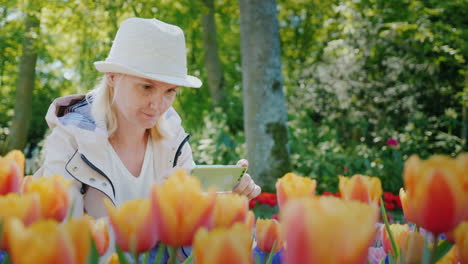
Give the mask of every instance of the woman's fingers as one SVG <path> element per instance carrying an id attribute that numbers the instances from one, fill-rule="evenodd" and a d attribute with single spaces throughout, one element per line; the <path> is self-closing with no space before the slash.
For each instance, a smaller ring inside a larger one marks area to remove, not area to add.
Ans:
<path id="1" fill-rule="evenodd" d="M 248 199 L 250 200 L 258 196 L 259 194 L 260 196 L 261 191 L 261 187 L 257 185 L 256 184 L 252 192 L 248 194 L 247 195 Z"/>
<path id="2" fill-rule="evenodd" d="M 242 159 L 238 161 L 236 165 L 239 166 L 244 167 L 248 167 L 249 163 L 248 164 L 248 160 L 244 159 Z"/>
<path id="3" fill-rule="evenodd" d="M 244 174 L 236 188 L 235 187 L 234 192 L 241 194 L 243 194 L 244 190 L 248 187 L 252 180 L 250 175 L 248 174 Z"/>

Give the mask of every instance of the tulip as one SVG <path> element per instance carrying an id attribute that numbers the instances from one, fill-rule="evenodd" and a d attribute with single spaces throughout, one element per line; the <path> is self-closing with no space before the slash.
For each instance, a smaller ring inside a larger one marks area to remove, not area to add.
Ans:
<path id="1" fill-rule="evenodd" d="M 297 176 L 292 173 L 288 173 L 281 178 L 277 180 L 276 186 L 277 192 L 278 205 L 281 209 L 285 205 L 287 201 L 294 199 L 313 196 L 315 193 L 316 186 L 317 184 L 316 180 L 304 177 Z"/>
<path id="2" fill-rule="evenodd" d="M 258 248 L 262 251 L 267 252 L 271 252 L 273 248 L 274 242 L 275 244 L 274 253 L 278 252 L 283 246 L 284 240 L 283 236 L 281 232 L 281 228 L 280 224 L 277 220 L 273 219 L 258 219 L 256 223 L 256 236 Z"/>
<path id="3" fill-rule="evenodd" d="M 246 220 L 248 209 L 248 200 L 246 196 L 232 193 L 226 194 L 218 194 L 216 198 L 215 205 L 213 213 L 213 227 L 228 227 L 232 226 L 236 222 L 245 222 Z"/>
<path id="4" fill-rule="evenodd" d="M 110 222 L 113 228 L 117 245 L 123 251 L 135 253 L 141 253 L 149 250 L 154 247 L 157 241 L 157 235 L 154 226 L 154 215 L 151 210 L 151 205 L 149 200 L 140 199 L 125 201 L 119 208 L 115 208 L 107 198 L 104 202 L 109 216 Z"/>
<path id="5" fill-rule="evenodd" d="M 249 230 L 252 232 L 255 225 L 255 215 L 253 211 L 248 211 L 245 221 L 245 223 Z"/>
<path id="6" fill-rule="evenodd" d="M 408 207 L 407 195 L 404 189 L 402 188 L 400 188 L 400 190 L 399 194 L 401 202 L 404 215 L 407 221 L 412 222 L 413 222 L 414 217 L 412 216 L 411 212 Z"/>
<path id="7" fill-rule="evenodd" d="M 416 232 L 409 232 L 406 241 L 400 246 L 402 251 L 402 255 L 404 259 L 404 263 L 409 264 L 417 264 L 422 263 L 422 258 L 424 249 L 424 245 L 425 243 L 424 238 L 420 233 Z"/>
<path id="8" fill-rule="evenodd" d="M 202 227 L 210 228 L 212 225 L 212 216 L 214 208 L 216 195 L 212 189 L 207 193 L 203 193 L 200 182 L 197 178 L 188 175 L 186 171 L 182 170 L 177 170 L 162 185 L 154 185 L 151 194 L 152 207 L 156 217 L 156 227 L 159 238 L 164 244 L 174 247 L 185 246 L 191 245 L 196 230 Z"/>
<path id="9" fill-rule="evenodd" d="M 202 228 L 196 233 L 193 246 L 194 263 L 201 264 L 217 264 L 221 263 L 226 264 L 249 264 L 253 263 L 252 254 L 252 238 L 248 227 L 240 223 L 236 223 L 230 228 L 217 228 L 210 231 L 204 228 Z"/>
<path id="10" fill-rule="evenodd" d="M 114 253 L 107 259 L 106 264 L 118 264 L 120 263 L 119 258 L 117 254 L 118 253 Z"/>
<path id="11" fill-rule="evenodd" d="M 75 263 L 74 248 L 72 241 L 64 228 L 60 228 L 59 223 L 53 220 L 37 221 L 26 228 L 18 219 L 12 219 L 8 224 L 6 228 L 8 229 L 9 252 L 13 263 L 18 264 L 28 264 L 33 263 L 37 264 L 60 263 Z"/>
<path id="12" fill-rule="evenodd" d="M 0 223 L 4 223 L 6 226 L 6 220 L 10 218 L 16 218 L 22 221 L 23 224 L 27 226 L 36 221 L 40 219 L 40 208 L 38 198 L 36 195 L 25 195 L 21 196 L 15 193 L 11 193 L 5 196 L 0 196 Z M 6 238 L 7 235 L 5 231 L 4 236 L 3 236 L 0 229 L 0 249 L 4 249 L 4 250 L 8 248 Z"/>
<path id="13" fill-rule="evenodd" d="M 302 263 L 317 264 L 326 263 L 331 264 L 348 263 L 346 264 L 362 263 L 366 260 L 368 249 L 376 234 L 376 228 L 374 227 L 377 222 L 379 216 L 377 207 L 359 202 L 342 200 L 338 198 L 325 196 L 318 198 L 306 198 L 289 202 L 281 213 L 280 217 L 287 248 L 285 252 L 285 264 L 291 264 Z"/>
<path id="14" fill-rule="evenodd" d="M 109 233 L 107 225 L 104 219 L 94 220 L 92 217 L 88 216 L 86 218 L 88 222 L 92 237 L 95 244 L 98 252 L 100 256 L 104 255 L 109 246 Z"/>
<path id="15" fill-rule="evenodd" d="M 377 204 L 379 200 L 383 193 L 381 182 L 379 178 L 374 177 L 365 176 L 358 174 L 350 178 L 349 177 L 339 176 L 339 188 L 342 198 L 346 200 L 355 200 L 360 201 L 364 203 L 372 203 Z"/>
<path id="16" fill-rule="evenodd" d="M 413 155 L 406 162 L 404 168 L 404 185 L 405 183 L 407 209 L 411 214 L 412 221 L 416 224 L 436 234 L 443 233 L 449 231 L 458 225 L 462 220 L 468 210 L 468 169 L 468 154 L 462 154 L 455 159 L 441 155 L 434 156 L 425 161 L 420 160 L 417 156 Z"/>
<path id="17" fill-rule="evenodd" d="M 435 263 L 438 264 L 464 264 L 467 262 L 460 261 L 459 263 L 458 249 L 457 245 L 453 245 L 451 249 L 439 260 Z M 410 263 L 404 263 L 407 264 L 412 264 Z M 421 263 L 423 262 L 419 262 L 417 264 Z"/>
<path id="18" fill-rule="evenodd" d="M 83 217 L 79 219 L 71 219 L 65 222 L 61 228 L 62 228 L 66 231 L 67 235 L 71 242 L 73 248 L 75 263 L 87 263 L 87 259 L 90 253 L 91 239 L 91 235 L 88 222 L 88 219 Z"/>
<path id="19" fill-rule="evenodd" d="M 409 226 L 406 224 L 403 225 L 399 224 L 390 224 L 390 229 L 397 246 L 400 248 L 405 244 L 409 234 L 410 230 L 409 231 Z M 384 225 L 381 229 L 382 234 L 381 237 L 382 237 L 382 241 L 383 247 L 385 251 L 387 254 L 390 252 L 395 256 L 396 253 L 394 252 L 389 235 Z"/>
<path id="20" fill-rule="evenodd" d="M 4 195 L 11 192 L 19 192 L 22 176 L 19 169 L 17 165 L 13 160 L 5 158 L 0 157 L 0 195 Z"/>
<path id="21" fill-rule="evenodd" d="M 25 157 L 23 153 L 21 151 L 17 150 L 12 150 L 5 156 L 5 158 L 14 161 L 17 166 L 19 170 L 20 175 L 23 176 L 24 174 L 25 161 Z"/>
<path id="22" fill-rule="evenodd" d="M 70 200 L 68 190 L 69 185 L 71 184 L 71 180 L 66 180 L 58 175 L 54 175 L 51 177 L 42 177 L 34 178 L 30 176 L 25 177 L 23 181 L 22 192 L 26 194 L 31 193 L 35 193 L 39 195 L 42 215 L 43 218 L 50 218 L 61 222 L 66 216 L 70 207 Z"/>
<path id="23" fill-rule="evenodd" d="M 461 264 L 463 264 L 468 263 L 468 221 L 464 221 L 458 226 L 457 227 L 454 232 L 455 240 L 455 244 L 457 245 L 458 249 L 458 253 Z"/>

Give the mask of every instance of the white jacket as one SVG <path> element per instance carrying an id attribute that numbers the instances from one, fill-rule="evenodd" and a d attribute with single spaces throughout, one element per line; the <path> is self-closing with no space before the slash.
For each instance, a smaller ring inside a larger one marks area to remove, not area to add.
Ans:
<path id="1" fill-rule="evenodd" d="M 93 119 L 90 114 L 91 104 L 85 100 L 85 95 L 72 95 L 56 99 L 50 106 L 46 116 L 46 120 L 52 132 L 47 138 L 44 146 L 45 158 L 43 166 L 33 176 L 49 176 L 57 173 L 65 178 L 73 180 L 71 190 L 73 205 L 73 216 L 77 217 L 85 213 L 96 218 L 105 216 L 106 211 L 102 199 L 108 197 L 117 207 L 124 201 L 117 199 L 114 186 L 118 180 L 107 173 L 113 161 L 105 149 L 110 147 L 105 122 Z M 163 182 L 173 167 L 190 170 L 194 165 L 191 148 L 187 142 L 189 137 L 181 126 L 181 120 L 175 109 L 171 108 L 163 115 L 175 137 L 167 139 L 152 140 L 152 144 L 154 156 L 154 183 L 159 184 Z M 117 196 L 125 197 L 124 193 Z"/>

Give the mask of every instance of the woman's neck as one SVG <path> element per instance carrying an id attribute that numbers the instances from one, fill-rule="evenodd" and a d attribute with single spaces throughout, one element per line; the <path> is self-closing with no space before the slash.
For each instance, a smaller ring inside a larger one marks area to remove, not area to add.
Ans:
<path id="1" fill-rule="evenodd" d="M 146 143 L 148 138 L 148 134 L 146 129 L 139 129 L 125 121 L 118 118 L 118 125 L 116 130 L 113 134 L 109 139 L 109 142 L 115 147 L 134 148 L 138 148 L 147 144 Z"/>

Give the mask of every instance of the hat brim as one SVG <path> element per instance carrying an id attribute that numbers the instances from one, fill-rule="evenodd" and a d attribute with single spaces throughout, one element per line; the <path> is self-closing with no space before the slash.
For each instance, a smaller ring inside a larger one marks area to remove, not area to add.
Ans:
<path id="1" fill-rule="evenodd" d="M 196 77 L 188 75 L 184 77 L 176 77 L 158 74 L 147 73 L 141 72 L 127 66 L 121 64 L 103 61 L 98 61 L 93 63 L 98 71 L 103 72 L 110 72 L 127 74 L 135 76 L 149 79 L 163 82 L 186 87 L 199 88 L 202 84 L 201 80 Z"/>

